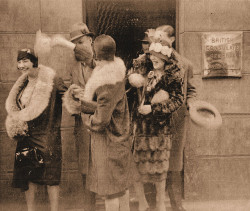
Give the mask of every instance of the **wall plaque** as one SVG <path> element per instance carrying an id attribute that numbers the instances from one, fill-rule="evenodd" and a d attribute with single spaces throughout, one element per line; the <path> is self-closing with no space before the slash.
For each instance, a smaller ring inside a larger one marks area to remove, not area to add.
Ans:
<path id="1" fill-rule="evenodd" d="M 202 36 L 202 48 L 203 70 L 203 78 L 226 77 L 242 77 L 242 32 L 212 32 L 210 33 L 204 33 Z"/>

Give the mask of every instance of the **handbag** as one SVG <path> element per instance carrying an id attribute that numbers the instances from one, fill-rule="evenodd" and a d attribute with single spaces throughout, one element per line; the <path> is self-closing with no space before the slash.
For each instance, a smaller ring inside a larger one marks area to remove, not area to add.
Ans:
<path id="1" fill-rule="evenodd" d="M 24 147 L 17 151 L 15 155 L 16 165 L 16 166 L 20 173 L 21 172 L 24 178 L 28 180 L 39 179 L 41 179 L 43 175 L 44 171 L 44 165 L 45 167 L 44 159 L 42 153 L 38 148 L 34 147 Z"/>

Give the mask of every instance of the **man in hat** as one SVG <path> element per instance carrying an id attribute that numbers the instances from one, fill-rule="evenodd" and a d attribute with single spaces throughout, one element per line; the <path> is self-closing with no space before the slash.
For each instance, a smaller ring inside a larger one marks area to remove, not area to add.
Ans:
<path id="1" fill-rule="evenodd" d="M 92 42 L 94 34 L 90 32 L 86 24 L 84 23 L 75 23 L 72 27 L 70 34 L 70 41 L 77 45 L 74 50 L 76 60 L 81 63 L 81 67 L 78 69 L 73 69 L 71 73 L 71 84 L 76 84 L 83 88 L 84 88 L 86 84 L 92 73 L 94 65 L 93 57 Z M 83 123 L 84 115 L 80 113 L 75 115 L 75 123 L 74 132 L 76 144 L 76 148 L 78 161 L 79 170 L 82 175 L 84 194 L 84 200 L 85 210 L 91 211 L 95 211 L 95 193 L 89 191 L 86 187 L 86 176 L 88 172 L 89 155 L 90 147 L 90 137 Z"/>
<path id="2" fill-rule="evenodd" d="M 182 181 L 182 176 L 181 176 L 183 169 L 183 156 L 185 141 L 186 137 L 185 137 L 187 121 L 187 108 L 191 106 L 193 101 L 196 97 L 196 89 L 194 85 L 192 80 L 193 76 L 193 67 L 189 61 L 173 49 L 173 52 L 175 59 L 180 66 L 184 67 L 185 72 L 184 83 L 184 96 L 185 102 L 182 107 L 172 114 L 172 127 L 174 136 L 173 137 L 170 159 L 169 169 L 167 181 L 167 188 L 170 199 L 171 206 L 174 211 L 185 211 L 182 205 L 182 192 L 183 188 Z M 170 47 L 172 47 L 172 43 L 173 43 L 175 39 L 174 34 L 174 28 L 169 25 L 163 25 L 156 28 L 156 32 L 159 37 L 163 36 L 165 40 L 169 40 Z"/>

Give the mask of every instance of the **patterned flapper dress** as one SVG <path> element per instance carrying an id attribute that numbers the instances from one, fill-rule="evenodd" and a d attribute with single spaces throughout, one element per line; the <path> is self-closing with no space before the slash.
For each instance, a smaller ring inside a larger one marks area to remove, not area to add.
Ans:
<path id="1" fill-rule="evenodd" d="M 166 179 L 169 166 L 169 161 L 171 145 L 172 140 L 170 126 L 171 114 L 180 108 L 183 103 L 183 81 L 184 75 L 181 68 L 178 66 L 176 61 L 172 59 L 165 67 L 164 73 L 158 76 L 155 70 L 149 72 L 145 78 L 146 82 L 143 88 L 138 89 L 138 101 L 144 99 L 144 105 L 151 104 L 152 112 L 147 115 L 143 115 L 138 112 L 138 108 L 134 109 L 133 119 L 134 127 L 134 158 L 141 176 L 140 181 L 147 182 L 157 182 Z M 159 91 L 163 91 L 169 95 L 168 99 L 162 98 L 162 101 L 157 103 L 152 103 L 154 97 Z"/>

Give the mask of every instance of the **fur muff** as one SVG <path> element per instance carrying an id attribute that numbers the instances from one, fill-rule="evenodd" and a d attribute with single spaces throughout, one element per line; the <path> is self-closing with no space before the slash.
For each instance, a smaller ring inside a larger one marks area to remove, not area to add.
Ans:
<path id="1" fill-rule="evenodd" d="M 5 122 L 6 128 L 7 133 L 10 138 L 13 138 L 18 135 L 27 136 L 28 129 L 28 125 L 27 122 L 13 118 L 13 116 L 8 115 Z"/>
<path id="2" fill-rule="evenodd" d="M 89 101 L 93 101 L 93 99 L 95 92 L 99 87 L 110 84 L 110 85 L 115 84 L 124 80 L 125 79 L 126 69 L 124 62 L 119 57 L 115 57 L 114 61 L 111 62 L 105 61 L 100 62 L 95 68 L 85 87 L 84 96 L 83 100 Z"/>
<path id="3" fill-rule="evenodd" d="M 70 114 L 80 114 L 81 112 L 81 104 L 80 100 L 77 99 L 73 97 L 72 92 L 72 91 L 74 88 L 78 88 L 81 89 L 81 87 L 75 84 L 72 84 L 69 88 L 65 93 L 63 97 L 63 104 L 64 106 Z"/>
<path id="4" fill-rule="evenodd" d="M 133 73 L 129 75 L 128 79 L 130 84 L 134 87 L 138 88 L 142 87 L 145 83 L 145 79 L 141 74 L 135 73 Z"/>
<path id="5" fill-rule="evenodd" d="M 6 121 L 6 129 L 8 134 L 11 139 L 18 135 L 27 135 L 28 127 L 27 122 L 32 120 L 40 116 L 47 107 L 50 99 L 53 88 L 55 74 L 54 70 L 48 67 L 39 64 L 39 70 L 37 82 L 31 97 L 30 104 L 25 108 L 21 110 L 17 104 L 17 98 L 20 92 L 24 87 L 24 85 L 28 79 L 28 75 L 26 74 L 21 75 L 15 83 L 10 92 L 8 97 L 6 101 L 5 107 L 8 114 Z"/>
<path id="6" fill-rule="evenodd" d="M 163 102 L 169 99 L 169 93 L 161 89 L 162 90 L 160 90 L 156 93 L 154 95 L 151 101 L 151 104 L 154 104 Z"/>

